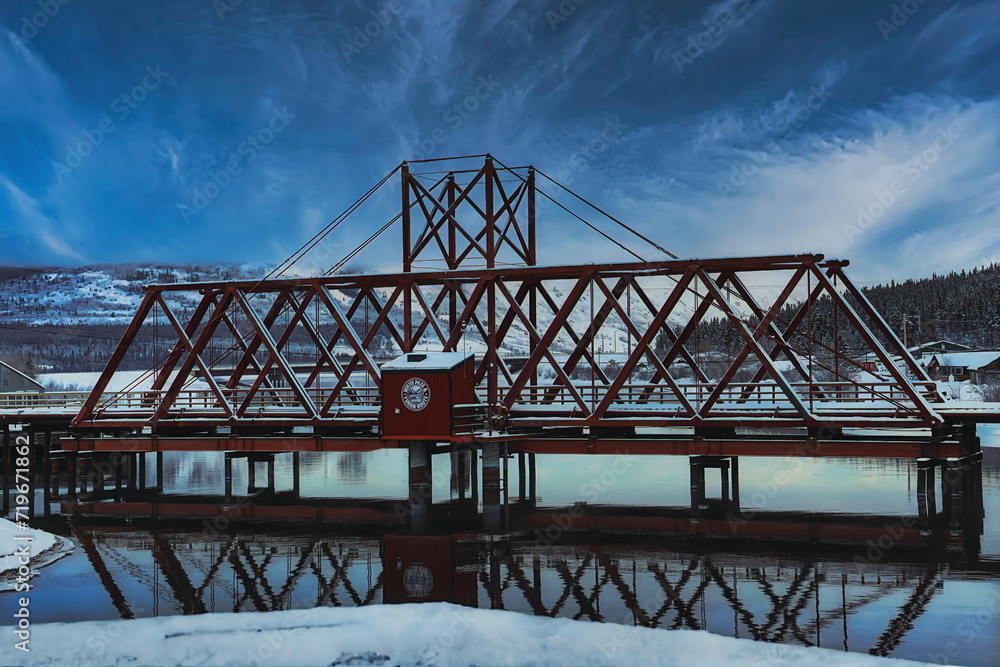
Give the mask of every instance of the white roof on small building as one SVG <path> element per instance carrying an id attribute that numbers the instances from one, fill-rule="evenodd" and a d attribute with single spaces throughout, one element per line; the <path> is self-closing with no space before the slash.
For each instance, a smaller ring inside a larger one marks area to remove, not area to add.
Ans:
<path id="1" fill-rule="evenodd" d="M 473 356 L 472 355 L 455 352 L 416 352 L 405 354 L 382 365 L 380 369 L 389 371 L 398 370 L 450 370 L 457 367 Z"/>
<path id="2" fill-rule="evenodd" d="M 907 349 L 910 351 L 914 351 L 927 348 L 945 345 L 951 345 L 966 350 L 971 350 L 970 346 L 963 344 L 945 340 L 938 341 L 934 341 L 912 346 Z"/>
<path id="3" fill-rule="evenodd" d="M 1000 358 L 1000 351 L 995 350 L 993 351 L 959 352 L 941 353 L 933 355 L 932 359 L 937 361 L 939 365 L 968 368 L 973 369 L 979 369 L 990 364 Z"/>

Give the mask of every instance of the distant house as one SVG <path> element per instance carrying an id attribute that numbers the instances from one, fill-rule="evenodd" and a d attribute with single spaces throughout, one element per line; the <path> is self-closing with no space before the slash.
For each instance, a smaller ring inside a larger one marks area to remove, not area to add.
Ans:
<path id="1" fill-rule="evenodd" d="M 5 363 L 0 360 L 0 393 L 17 392 L 25 392 L 40 393 L 44 392 L 44 387 L 27 375 Z"/>
<path id="2" fill-rule="evenodd" d="M 1000 379 L 1000 350 L 958 352 L 932 355 L 927 364 L 927 370 L 934 379 L 946 380 L 951 376 L 957 381 L 971 380 L 977 383 Z"/>
<path id="3" fill-rule="evenodd" d="M 943 340 L 925 343 L 907 348 L 910 353 L 922 367 L 928 368 L 932 357 L 936 355 L 946 355 L 956 353 L 966 353 L 972 351 L 968 345 Z M 886 374 L 888 370 L 875 353 L 869 353 L 864 356 L 854 360 L 862 370 L 877 374 Z M 900 356 L 891 355 L 890 359 L 899 369 L 905 369 L 906 365 Z M 913 375 L 908 370 L 907 375 Z"/>
<path id="4" fill-rule="evenodd" d="M 972 350 L 969 346 L 949 341 L 935 341 L 908 348 L 910 352 L 915 358 L 920 359 L 926 357 L 930 357 L 936 354 L 943 354 L 959 352 L 966 352 Z"/>

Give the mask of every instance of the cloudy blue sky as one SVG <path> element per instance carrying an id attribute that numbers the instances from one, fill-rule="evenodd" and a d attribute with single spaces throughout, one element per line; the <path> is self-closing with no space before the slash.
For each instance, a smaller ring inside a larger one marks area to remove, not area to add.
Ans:
<path id="1" fill-rule="evenodd" d="M 993 1 L 760 0 L 631 2 L 556 0 L 345 2 L 232 0 L 180 0 L 162 3 L 68 0 L 6 0 L 0 14 L 0 264 L 73 265 L 113 262 L 277 262 L 403 159 L 491 152 L 508 164 L 534 164 L 580 191 L 682 257 L 814 251 L 852 259 L 854 276 L 865 281 L 924 275 L 1000 259 L 1000 58 L 1000 4 Z M 612 259 L 616 252 L 563 219 L 540 220 L 543 262 Z M 387 220 L 399 196 L 392 190 L 330 240 L 329 257 L 338 256 Z M 398 249 L 389 237 L 364 260 L 371 266 L 392 264 Z M 198 196 L 230 162 L 239 172 L 208 201 Z M 476 109 L 459 117 L 452 108 L 479 93 Z"/>

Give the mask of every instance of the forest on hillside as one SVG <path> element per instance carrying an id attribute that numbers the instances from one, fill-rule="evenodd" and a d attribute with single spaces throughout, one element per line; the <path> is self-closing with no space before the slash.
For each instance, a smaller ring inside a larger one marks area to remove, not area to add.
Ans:
<path id="1" fill-rule="evenodd" d="M 906 323 L 906 340 L 909 347 L 928 342 L 947 340 L 967 345 L 974 349 L 1000 349 L 1000 265 L 994 264 L 982 268 L 862 288 L 865 295 L 896 335 L 903 340 L 904 319 Z M 870 348 L 862 337 L 846 325 L 842 312 L 836 313 L 831 299 L 823 297 L 812 306 L 811 325 L 814 356 L 823 364 L 833 368 L 834 348 L 842 358 L 863 356 Z M 744 342 L 730 323 L 719 318 L 704 321 L 699 327 L 693 343 L 699 349 L 727 358 L 738 352 Z M 791 304 L 782 309 L 777 319 L 778 328 L 792 319 L 801 304 Z M 796 349 L 804 350 L 809 343 L 806 337 L 800 336 L 790 342 Z M 667 344 L 662 335 L 657 344 L 662 350 Z M 853 298 L 848 301 L 857 312 L 861 310 Z M 868 317 L 861 317 L 869 327 L 874 328 Z M 773 343 L 765 340 L 764 347 L 769 349 Z M 748 323 L 752 327 L 757 321 L 751 317 Z"/>

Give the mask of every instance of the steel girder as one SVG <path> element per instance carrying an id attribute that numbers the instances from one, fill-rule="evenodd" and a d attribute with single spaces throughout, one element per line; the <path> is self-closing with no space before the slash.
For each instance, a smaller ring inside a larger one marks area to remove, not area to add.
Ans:
<path id="1" fill-rule="evenodd" d="M 782 256 L 544 267 L 512 267 L 234 282 L 150 286 L 128 330 L 74 422 L 76 429 L 159 427 L 173 423 L 285 428 L 375 424 L 380 403 L 380 359 L 415 350 L 474 352 L 477 358 L 475 376 L 478 398 L 489 417 L 486 428 L 516 431 L 556 426 L 595 427 L 674 426 L 810 426 L 885 424 L 927 427 L 944 423 L 934 408 L 941 400 L 926 374 L 844 272 L 845 261 L 824 261 L 821 255 Z M 106 391 L 126 352 L 157 321 L 165 355 L 150 388 L 135 392 Z M 812 335 L 812 307 L 822 298 L 832 303 L 843 329 L 852 329 L 869 348 L 849 355 Z M 699 330 L 711 319 L 726 321 L 730 338 L 729 355 L 700 350 Z M 866 351 L 885 370 L 858 381 L 848 373 Z M 179 291 L 199 297 L 185 322 L 176 305 Z M 789 309 L 797 292 L 807 296 L 796 309 Z M 777 282 L 764 290 L 753 286 Z"/>

